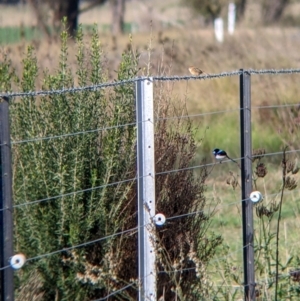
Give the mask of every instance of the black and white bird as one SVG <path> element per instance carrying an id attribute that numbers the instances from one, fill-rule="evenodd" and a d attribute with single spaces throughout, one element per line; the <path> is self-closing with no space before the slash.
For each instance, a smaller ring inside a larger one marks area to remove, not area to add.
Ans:
<path id="1" fill-rule="evenodd" d="M 212 152 L 217 160 L 220 160 L 220 163 L 226 158 L 237 164 L 239 167 L 239 165 L 236 161 L 229 157 L 225 151 L 221 149 L 215 148 L 217 149 L 212 150 L 214 151 Z"/>

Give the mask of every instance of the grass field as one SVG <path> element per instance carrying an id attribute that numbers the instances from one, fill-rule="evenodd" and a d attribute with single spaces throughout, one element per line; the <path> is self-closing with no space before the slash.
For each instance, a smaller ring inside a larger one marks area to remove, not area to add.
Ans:
<path id="1" fill-rule="evenodd" d="M 151 75 L 187 75 L 189 65 L 198 66 L 209 74 L 242 69 L 265 69 L 300 68 L 300 28 L 290 27 L 270 27 L 250 26 L 252 18 L 248 16 L 243 26 L 239 26 L 233 36 L 225 35 L 225 42 L 221 45 L 215 41 L 212 28 L 206 27 L 201 29 L 196 27 L 197 19 L 184 8 L 182 15 L 178 11 L 178 1 L 174 0 L 168 7 L 163 5 L 163 0 L 154 11 L 153 15 L 158 17 L 150 30 L 150 19 L 140 20 L 147 11 L 145 4 L 141 1 L 140 14 L 129 7 L 137 2 L 130 2 L 126 18 L 129 24 L 135 17 L 141 31 L 132 34 L 134 50 L 140 53 L 140 75 L 146 75 L 149 69 Z M 217 147 L 225 149 L 232 158 L 240 158 L 239 107 L 239 78 L 235 76 L 211 80 L 196 80 L 162 83 L 163 89 L 170 92 L 174 103 L 185 101 L 189 115 L 209 114 L 192 117 L 197 139 L 197 155 L 194 163 L 199 166 L 204 158 L 208 163 L 213 161 L 211 150 Z M 284 75 L 252 75 L 252 125 L 253 149 L 264 148 L 267 153 L 279 152 L 286 144 L 290 150 L 300 150 L 299 120 L 300 116 L 299 107 L 258 109 L 257 106 L 274 106 L 284 104 L 298 104 L 300 95 L 299 74 L 288 74 Z M 234 163 L 216 164 L 208 179 L 206 195 L 212 208 L 217 208 L 212 223 L 211 231 L 223 234 L 225 245 L 229 245 L 230 260 L 242 272 L 242 245 L 240 187 L 234 189 L 225 183 L 230 177 L 229 170 L 239 179 L 240 172 Z M 22 72 L 22 57 L 30 39 L 35 47 L 40 68 L 53 72 L 57 68 L 60 45 L 56 40 L 48 41 L 32 36 L 32 31 L 26 31 L 29 26 L 35 26 L 33 19 L 24 14 L 25 38 L 20 42 L 1 46 L 1 55 L 7 52 L 16 71 Z M 297 256 L 299 247 L 300 214 L 299 193 L 297 189 L 285 195 L 282 211 L 282 226 L 280 234 L 280 253 L 282 261 L 286 262 L 291 255 Z M 265 195 L 264 204 L 269 204 L 280 199 L 277 194 L 281 186 L 281 155 L 264 157 L 263 162 L 267 165 L 268 173 L 266 177 L 258 179 L 257 188 Z M 109 81 L 115 80 L 115 71 L 120 61 L 122 52 L 128 47 L 129 39 L 128 35 L 118 37 L 117 41 L 113 41 L 109 33 L 104 29 L 100 36 L 106 60 L 105 71 Z M 83 14 L 79 20 L 87 26 L 101 18 L 102 28 L 109 22 L 106 6 L 91 15 Z M 6 24 L 2 16 L 0 26 L 5 27 L 5 35 L 9 37 L 14 36 L 16 31 L 20 29 L 21 24 L 13 24 L 12 18 L 7 18 Z M 74 42 L 69 41 L 70 64 L 76 60 Z M 262 231 L 262 220 L 255 215 L 255 225 L 257 232 Z M 296 153 L 288 156 L 298 164 L 299 155 Z M 275 231 L 275 218 L 269 224 L 270 232 Z M 212 270 L 224 262 L 212 261 Z M 171 16 L 175 23 L 170 25 L 164 16 Z M 208 114 L 218 111 L 231 111 L 226 113 Z M 213 278 L 224 282 L 216 274 Z M 295 175 L 296 180 L 299 181 L 299 175 Z M 0 40 L 3 33 L 0 28 Z M 7 32 L 8 25 L 12 32 Z M 225 251 L 220 250 L 220 257 Z M 290 8 L 286 14 L 292 13 Z M 7 12 L 13 14 L 14 10 Z M 191 22 L 187 24 L 189 17 Z"/>

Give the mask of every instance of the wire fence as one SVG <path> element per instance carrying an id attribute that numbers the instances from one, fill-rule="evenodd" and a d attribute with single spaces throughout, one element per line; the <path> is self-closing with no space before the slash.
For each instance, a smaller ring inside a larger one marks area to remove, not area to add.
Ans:
<path id="1" fill-rule="evenodd" d="M 119 232 L 111 234 L 101 238 L 85 242 L 86 243 L 79 244 L 71 247 L 65 248 L 36 256 L 31 258 L 27 258 L 27 262 L 37 260 L 46 257 L 78 248 L 84 247 L 94 243 L 102 241 L 118 236 L 125 234 L 129 234 L 136 233 L 139 227 L 134 227 L 136 228 L 129 229 Z M 166 221 L 170 221 L 176 219 L 187 217 L 203 213 L 208 213 L 208 210 L 197 210 L 189 213 L 172 216 L 166 218 Z M 219 205 L 218 204 L 217 210 L 220 210 L 226 207 L 235 206 L 239 205 L 248 199 L 243 199 L 245 200 L 240 200 L 235 202 Z M 270 198 L 278 196 L 280 192 L 271 194 L 263 196 L 266 198 Z M 298 190 L 289 191 L 284 194 L 298 193 L 300 189 L 296 189 Z M 209 262 L 210 263 L 221 259 L 222 258 L 217 258 Z M 7 264 L 7 266 L 0 268 L 2 270 L 11 266 Z M 234 254 L 242 250 L 238 250 L 230 254 Z M 150 224 L 147 224 L 142 227 L 146 227 Z M 21 206 L 13 206 L 17 208 Z M 300 242 L 293 244 L 300 244 Z M 194 268 L 188 268 L 191 269 L 196 269 Z M 187 269 L 182 269 L 183 271 Z"/>
<path id="2" fill-rule="evenodd" d="M 10 208 L 6 207 L 0 208 L 0 212 L 13 209 L 17 210 L 22 208 L 49 202 L 63 198 L 116 186 L 123 184 L 134 183 L 144 177 L 149 177 L 150 175 L 141 177 L 137 176 L 106 184 L 59 194 L 38 199 L 32 199 L 16 200 L 16 204 Z M 70 93 L 77 93 L 85 91 L 91 91 L 124 85 L 133 84 L 146 78 L 135 78 L 133 79 L 82 87 L 76 87 L 65 89 L 45 91 L 15 92 L 2 94 L 1 96 L 7 97 L 11 100 L 19 98 L 58 95 Z M 300 74 L 300 69 L 288 69 L 276 70 L 271 69 L 267 70 L 241 70 L 201 76 L 180 76 L 164 77 L 156 76 L 148 79 L 152 81 L 178 81 L 215 79 L 232 76 L 238 76 L 244 73 L 256 75 L 275 75 L 296 74 Z M 33 143 L 44 143 L 56 139 L 66 139 L 70 137 L 92 134 L 128 127 L 137 126 L 136 121 L 127 123 L 79 131 L 58 135 L 38 137 L 32 137 L 25 139 L 11 141 L 12 146 Z M 62 249 L 54 250 L 50 250 L 46 253 L 36 255 L 27 259 L 28 263 L 68 251 L 88 246 L 103 241 L 125 235 L 131 235 L 136 234 L 139 230 L 139 226 L 128 229 L 123 229 L 109 235 L 70 246 Z M 232 112 L 238 112 L 242 110 L 238 107 L 234 109 L 200 113 L 198 114 L 177 116 L 159 117 L 154 120 L 156 125 L 161 121 L 179 119 L 189 119 L 206 116 L 226 114 Z M 208 163 L 161 171 L 156 173 L 155 176 L 167 176 L 175 173 L 199 170 L 206 168 L 213 168 L 218 164 L 214 161 Z M 202 214 L 210 214 L 210 209 L 206 208 L 202 210 L 197 210 L 170 216 L 165 211 L 166 219 L 166 224 L 176 219 L 181 219 Z M 136 281 L 130 281 L 128 278 L 128 283 L 118 290 L 113 291 L 102 298 L 93 300 L 93 301 L 108 300 L 109 298 L 117 295 L 128 288 L 133 288 L 138 289 L 139 285 Z M 283 104 L 256 106 L 251 107 L 252 110 L 271 109 L 280 109 L 292 107 L 299 107 L 299 104 L 290 103 L 292 104 Z M 232 252 L 227 253 L 226 256 L 217 256 L 209 261 L 209 265 L 241 252 L 250 245 L 247 244 Z M 286 154 L 291 154 L 295 155 L 299 154 L 300 149 L 263 153 L 263 157 L 271 157 Z M 249 198 L 245 199 L 240 199 L 233 202 L 220 204 L 216 205 L 214 209 L 219 211 L 227 207 L 239 206 Z M 267 285 L 277 277 L 279 278 L 290 277 L 290 272 L 272 277 L 265 278 L 257 280 L 257 285 Z M 157 273 L 178 273 L 197 269 L 197 267 L 190 267 L 181 269 L 167 270 Z M 265 194 L 265 199 L 273 200 L 274 198 L 279 196 L 280 192 Z M 240 284 L 229 285 L 229 287 L 244 289 L 246 285 Z M 284 195 L 300 192 L 298 190 L 285 191 Z M 10 269 L 11 264 L 0 267 L 0 270 Z M 233 158 L 233 160 L 238 162 L 246 158 L 245 157 Z M 232 160 L 223 160 L 221 164 L 230 164 Z M 253 155 L 252 160 L 262 155 Z M 141 227 L 148 227 L 150 224 L 146 224 Z M 1 144 L 1 146 L 7 145 L 7 142 Z M 288 246 L 290 247 L 296 245 L 296 243 Z M 293 271 L 298 272 L 297 267 Z M 149 120 L 144 120 L 141 122 L 146 122 Z M 224 287 L 227 285 L 220 285 Z"/>
<path id="3" fill-rule="evenodd" d="M 270 75 L 295 74 L 300 73 L 300 69 L 279 69 L 281 70 L 272 69 L 258 70 L 246 69 L 244 70 L 240 70 L 228 72 L 224 72 L 216 74 L 212 74 L 195 76 L 155 76 L 151 77 L 153 81 L 177 81 L 192 80 L 196 80 L 203 79 L 201 80 L 221 78 L 241 75 L 244 71 L 250 74 L 263 75 L 269 74 Z M 104 89 L 110 87 L 114 87 L 122 85 L 131 84 L 135 83 L 146 79 L 144 77 L 140 77 L 131 79 L 113 82 L 103 83 L 95 85 L 91 85 L 82 87 L 76 87 L 64 89 L 55 90 L 35 91 L 24 92 L 4 93 L 0 96 L 9 97 L 29 97 L 42 96 L 62 94 L 69 93 L 76 93 L 86 91 L 94 91 L 100 89 Z"/>

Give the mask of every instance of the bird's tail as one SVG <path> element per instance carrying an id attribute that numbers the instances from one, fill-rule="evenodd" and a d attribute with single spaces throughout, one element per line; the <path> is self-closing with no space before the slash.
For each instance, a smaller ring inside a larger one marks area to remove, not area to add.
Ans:
<path id="1" fill-rule="evenodd" d="M 238 162 L 234 160 L 227 155 L 227 158 L 238 165 L 239 168 L 241 169 L 241 168 Z"/>

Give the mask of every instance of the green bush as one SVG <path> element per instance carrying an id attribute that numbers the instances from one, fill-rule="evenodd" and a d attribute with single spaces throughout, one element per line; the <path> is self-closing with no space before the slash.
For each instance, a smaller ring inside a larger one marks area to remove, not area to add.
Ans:
<path id="1" fill-rule="evenodd" d="M 104 297 L 132 282 L 131 287 L 117 293 L 114 298 L 120 300 L 136 300 L 138 287 L 137 260 L 136 138 L 135 117 L 135 96 L 134 85 L 127 84 L 101 90 L 93 89 L 40 96 L 26 96 L 12 100 L 10 107 L 13 148 L 13 190 L 16 208 L 14 212 L 15 250 L 26 254 L 29 260 L 24 268 L 17 273 L 17 300 L 92 300 Z M 164 294 L 168 300 L 178 295 L 182 301 L 207 297 L 206 278 L 206 264 L 213 256 L 216 248 L 221 242 L 221 237 L 207 234 L 210 215 L 202 213 L 178 219 L 157 230 L 157 242 L 158 296 Z M 76 41 L 77 53 L 77 65 L 70 67 L 68 61 L 68 37 L 66 29 L 61 35 L 62 43 L 58 69 L 54 75 L 45 70 L 40 70 L 33 47 L 29 47 L 23 62 L 23 73 L 19 78 L 11 68 L 9 59 L 5 58 L 0 65 L 0 79 L 2 91 L 11 91 L 13 81 L 22 92 L 35 91 L 38 79 L 43 74 L 42 88 L 46 90 L 61 90 L 73 87 L 76 81 L 82 86 L 102 83 L 106 80 L 101 47 L 96 29 L 94 29 L 91 44 L 86 47 L 83 38 L 82 29 L 79 28 Z M 157 210 L 170 217 L 204 209 L 206 202 L 204 194 L 207 171 L 205 167 L 198 178 L 189 170 L 156 176 Z M 188 167 L 195 154 L 195 145 L 191 123 L 188 119 L 180 119 L 170 124 L 165 118 L 156 124 L 156 172 Z M 122 60 L 117 71 L 117 81 L 137 77 L 139 56 L 131 49 L 122 55 Z M 158 83 L 157 88 L 160 92 L 155 105 L 162 118 L 174 115 L 169 94 Z M 118 233 L 129 229 L 133 230 L 119 235 Z M 187 269 L 183 274 L 177 269 Z"/>

